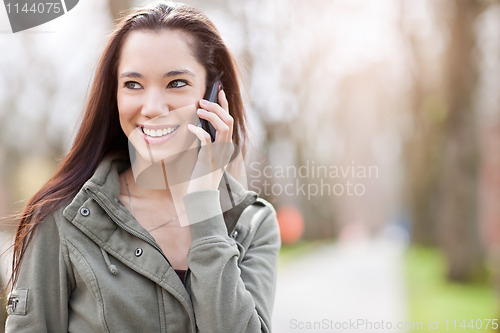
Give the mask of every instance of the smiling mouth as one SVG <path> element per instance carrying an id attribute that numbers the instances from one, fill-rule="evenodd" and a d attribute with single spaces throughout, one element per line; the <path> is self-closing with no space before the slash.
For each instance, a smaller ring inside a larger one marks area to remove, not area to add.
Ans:
<path id="1" fill-rule="evenodd" d="M 169 135 L 179 128 L 181 126 L 173 126 L 175 127 L 171 127 L 156 129 L 151 129 L 143 127 L 141 127 L 142 132 L 147 136 L 154 138 L 158 138 Z"/>

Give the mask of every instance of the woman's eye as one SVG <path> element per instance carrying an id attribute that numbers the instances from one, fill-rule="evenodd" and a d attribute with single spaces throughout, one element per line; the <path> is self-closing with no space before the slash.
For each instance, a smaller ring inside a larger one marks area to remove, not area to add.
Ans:
<path id="1" fill-rule="evenodd" d="M 167 86 L 167 88 L 179 88 L 184 86 L 188 84 L 186 80 L 185 80 L 177 79 L 179 80 L 174 80 L 170 82 Z"/>
<path id="2" fill-rule="evenodd" d="M 126 81 L 128 82 L 124 82 L 126 83 L 124 84 L 126 88 L 131 89 L 140 89 L 141 87 L 141 86 L 138 82 L 132 81 Z"/>

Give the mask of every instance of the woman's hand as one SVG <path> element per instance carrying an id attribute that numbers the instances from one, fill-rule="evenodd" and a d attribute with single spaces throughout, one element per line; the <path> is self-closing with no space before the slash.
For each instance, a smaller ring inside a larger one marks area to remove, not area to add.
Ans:
<path id="1" fill-rule="evenodd" d="M 216 131 L 216 137 L 214 142 L 212 142 L 209 134 L 203 128 L 192 125 L 188 125 L 188 129 L 200 139 L 201 147 L 198 157 L 188 188 L 188 193 L 196 191 L 212 189 L 217 189 L 226 166 L 229 162 L 234 150 L 232 140 L 234 120 L 230 114 L 227 100 L 224 91 L 221 90 L 218 96 L 219 104 L 200 99 L 200 108 L 197 112 L 199 117 L 208 121 L 212 124 Z"/>
<path id="2" fill-rule="evenodd" d="M 213 125 L 216 130 L 216 142 L 232 142 L 233 124 L 234 120 L 230 114 L 228 104 L 224 90 L 218 92 L 218 100 L 221 105 L 202 99 L 199 103 L 201 107 L 197 112 L 199 117 L 208 121 Z M 207 143 L 211 142 L 209 134 L 203 130 L 199 134 L 203 134 L 203 140 L 201 136 L 197 135 L 201 141 Z M 192 132 L 196 135 L 198 133 Z"/>

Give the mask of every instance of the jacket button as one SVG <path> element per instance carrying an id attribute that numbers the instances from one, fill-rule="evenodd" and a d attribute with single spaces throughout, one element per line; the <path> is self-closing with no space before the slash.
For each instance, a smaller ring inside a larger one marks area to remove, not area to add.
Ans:
<path id="1" fill-rule="evenodd" d="M 80 210 L 81 215 L 86 217 L 87 216 L 90 214 L 90 210 L 88 208 L 84 207 L 83 206 Z"/>
<path id="2" fill-rule="evenodd" d="M 234 240 L 235 239 L 237 238 L 239 233 L 238 232 L 237 230 L 233 230 L 231 234 L 231 236 Z"/>
<path id="3" fill-rule="evenodd" d="M 137 248 L 135 251 L 135 256 L 138 257 L 142 255 L 143 253 L 143 252 L 142 248 Z"/>

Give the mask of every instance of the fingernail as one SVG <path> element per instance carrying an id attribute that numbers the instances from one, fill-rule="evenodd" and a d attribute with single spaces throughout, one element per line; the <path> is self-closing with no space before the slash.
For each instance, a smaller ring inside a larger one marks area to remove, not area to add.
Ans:
<path id="1" fill-rule="evenodd" d="M 198 109 L 197 111 L 200 113 L 207 113 L 207 111 L 203 109 Z"/>
<path id="2" fill-rule="evenodd" d="M 207 106 L 208 105 L 208 101 L 204 100 L 206 99 L 202 99 L 201 98 L 200 103 L 202 106 Z"/>

